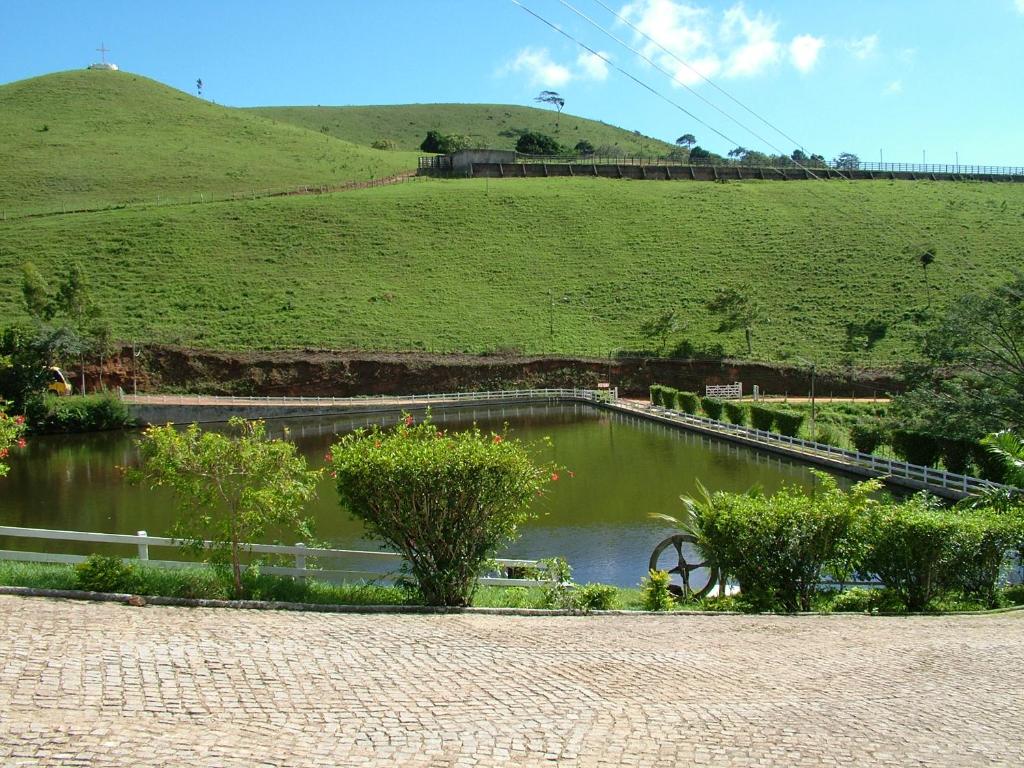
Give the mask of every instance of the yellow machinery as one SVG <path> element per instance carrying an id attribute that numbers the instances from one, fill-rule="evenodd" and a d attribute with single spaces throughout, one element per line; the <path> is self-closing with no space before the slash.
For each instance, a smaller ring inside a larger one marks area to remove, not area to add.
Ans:
<path id="1" fill-rule="evenodd" d="M 73 388 L 66 378 L 62 371 L 56 367 L 49 367 L 49 379 L 47 387 L 47 391 L 60 396 L 72 395 Z"/>

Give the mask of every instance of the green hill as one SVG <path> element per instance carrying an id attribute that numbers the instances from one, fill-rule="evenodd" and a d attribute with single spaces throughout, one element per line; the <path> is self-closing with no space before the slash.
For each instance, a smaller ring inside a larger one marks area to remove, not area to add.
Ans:
<path id="1" fill-rule="evenodd" d="M 476 146 L 513 150 L 520 134 L 526 131 L 536 131 L 553 136 L 562 144 L 572 148 L 584 138 L 603 153 L 630 155 L 640 154 L 664 155 L 678 148 L 670 144 L 621 128 L 564 113 L 559 116 L 554 110 L 505 105 L 473 104 L 415 104 L 411 105 L 327 107 L 255 107 L 252 112 L 285 123 L 289 123 L 369 147 L 374 141 L 391 141 L 398 150 L 417 151 L 428 130 L 468 136 Z"/>
<path id="2" fill-rule="evenodd" d="M 264 118 L 247 111 L 224 108 L 132 73 L 82 70 L 58 73 L 0 86 L 0 210 L 8 215 L 159 201 L 200 199 L 273 188 L 328 184 L 379 177 L 415 167 L 416 155 L 374 150 Z"/>
<path id="3" fill-rule="evenodd" d="M 316 347 L 480 352 L 501 349 L 607 355 L 616 350 L 657 346 L 640 333 L 641 323 L 673 308 L 684 326 L 671 343 L 687 339 L 698 347 L 722 343 L 727 353 L 745 354 L 742 331 L 721 335 L 703 304 L 718 286 L 736 287 L 757 297 L 765 313 L 754 333 L 754 355 L 773 360 L 801 354 L 822 364 L 839 360 L 847 324 L 876 320 L 887 325 L 886 337 L 860 363 L 894 363 L 912 354 L 928 295 L 920 264 L 903 249 L 924 239 L 938 249 L 928 275 L 935 312 L 960 293 L 1002 281 L 1020 258 L 1024 241 L 1024 185 L 920 182 L 734 182 L 725 184 L 584 179 L 434 180 L 336 194 L 157 208 L 140 208 L 0 222 L 0 317 L 20 317 L 18 265 L 29 259 L 51 276 L 71 259 L 80 259 L 120 338 L 177 342 L 210 348 Z"/>

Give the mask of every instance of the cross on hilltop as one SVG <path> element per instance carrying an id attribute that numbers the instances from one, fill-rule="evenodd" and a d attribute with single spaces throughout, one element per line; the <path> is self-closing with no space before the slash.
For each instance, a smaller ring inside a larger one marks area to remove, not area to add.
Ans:
<path id="1" fill-rule="evenodd" d="M 105 57 L 105 53 L 110 51 L 110 49 L 105 48 L 105 43 L 101 41 L 101 46 L 95 50 L 101 53 L 101 59 L 102 63 L 106 63 Z"/>

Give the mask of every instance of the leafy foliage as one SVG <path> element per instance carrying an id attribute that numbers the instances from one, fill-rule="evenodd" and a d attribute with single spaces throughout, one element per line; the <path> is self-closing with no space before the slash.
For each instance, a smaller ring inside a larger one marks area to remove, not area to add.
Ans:
<path id="1" fill-rule="evenodd" d="M 850 438 L 857 451 L 866 454 L 872 454 L 883 443 L 885 438 L 884 428 L 879 419 L 859 419 L 850 426 Z"/>
<path id="2" fill-rule="evenodd" d="M 806 416 L 802 413 L 797 411 L 781 410 L 777 410 L 774 414 L 774 421 L 776 429 L 780 434 L 791 437 L 797 436 Z"/>
<path id="3" fill-rule="evenodd" d="M 304 505 L 313 498 L 321 470 L 308 471 L 305 459 L 288 440 L 266 438 L 264 421 L 246 421 L 234 416 L 229 422 L 230 434 L 202 430 L 195 424 L 180 432 L 171 425 L 147 428 L 139 443 L 142 466 L 128 472 L 131 479 L 169 488 L 176 495 L 179 517 L 171 534 L 190 551 L 203 555 L 214 565 L 230 568 L 235 597 L 243 597 L 241 557 L 247 544 L 254 543 L 271 528 L 282 534 L 297 535 L 308 541 L 312 535 L 309 521 L 302 516 Z M 203 543 L 207 539 L 212 543 L 208 550 Z"/>
<path id="4" fill-rule="evenodd" d="M 641 589 L 643 597 L 642 604 L 644 610 L 661 612 L 673 610 L 674 602 L 672 595 L 669 590 L 670 576 L 667 571 L 657 570 L 651 570 L 642 582 Z"/>
<path id="5" fill-rule="evenodd" d="M 724 412 L 729 422 L 739 425 L 745 425 L 748 420 L 748 409 L 746 405 L 740 402 L 724 401 Z"/>
<path id="6" fill-rule="evenodd" d="M 24 448 L 26 444 L 22 436 L 25 430 L 25 419 L 21 416 L 9 416 L 6 411 L 7 404 L 0 400 L 0 477 L 4 477 L 9 470 L 6 460 L 12 447 Z"/>
<path id="7" fill-rule="evenodd" d="M 720 420 L 726 403 L 726 401 L 720 399 L 709 397 L 702 397 L 700 400 L 701 408 L 708 417 L 714 420 Z"/>
<path id="8" fill-rule="evenodd" d="M 542 155 L 547 155 L 552 156 L 556 155 L 567 154 L 566 149 L 555 139 L 545 134 L 537 132 L 526 132 L 519 137 L 516 144 L 516 151 L 523 154 Z"/>
<path id="9" fill-rule="evenodd" d="M 116 557 L 93 554 L 75 567 L 77 586 L 81 590 L 109 593 L 135 593 L 138 579 L 133 565 L 124 561 L 120 558 Z"/>
<path id="10" fill-rule="evenodd" d="M 928 433 L 902 429 L 893 429 L 890 435 L 890 442 L 895 453 L 909 463 L 927 467 L 935 466 L 941 454 L 941 446 L 938 439 Z"/>
<path id="11" fill-rule="evenodd" d="M 750 404 L 748 409 L 752 426 L 755 429 L 763 431 L 771 431 L 775 421 L 775 411 L 769 408 L 755 404 Z"/>
<path id="12" fill-rule="evenodd" d="M 126 404 L 112 392 L 103 394 L 65 397 L 57 397 L 50 395 L 34 398 L 27 403 L 26 416 L 34 433 L 74 433 L 122 429 L 135 424 Z"/>
<path id="13" fill-rule="evenodd" d="M 716 493 L 703 512 L 698 538 L 699 548 L 715 560 L 723 570 L 737 578 L 745 599 L 768 609 L 780 604 L 787 611 L 810 610 L 812 596 L 826 569 L 839 573 L 848 573 L 859 556 L 856 529 L 857 520 L 871 504 L 870 496 L 881 487 L 877 480 L 858 483 L 849 493 L 840 490 L 832 476 L 817 472 L 818 487 L 811 493 L 788 486 L 772 496 Z"/>
<path id="14" fill-rule="evenodd" d="M 676 398 L 678 409 L 688 414 L 696 414 L 700 405 L 700 398 L 696 393 L 683 391 L 677 391 Z"/>
<path id="15" fill-rule="evenodd" d="M 370 533 L 403 554 L 424 600 L 430 605 L 464 605 L 470 602 L 480 573 L 501 546 L 517 538 L 519 525 L 536 514 L 529 505 L 558 474 L 553 466 L 536 464 L 525 446 L 500 434 L 486 435 L 476 428 L 451 434 L 440 431 L 427 419 L 416 425 L 410 415 L 391 430 L 361 430 L 343 437 L 330 451 L 342 506 L 365 523 Z"/>

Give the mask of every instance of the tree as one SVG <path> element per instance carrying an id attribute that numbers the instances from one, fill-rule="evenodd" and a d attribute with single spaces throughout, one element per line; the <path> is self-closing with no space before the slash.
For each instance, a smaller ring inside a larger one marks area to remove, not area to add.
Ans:
<path id="1" fill-rule="evenodd" d="M 930 287 L 927 268 L 935 261 L 937 250 L 933 245 L 914 245 L 904 251 L 913 256 L 922 267 L 926 292 L 926 308 L 931 309 Z"/>
<path id="2" fill-rule="evenodd" d="M 534 100 L 538 102 L 549 104 L 555 107 L 557 111 L 556 124 L 556 133 L 559 129 L 560 114 L 565 104 L 565 99 L 556 92 L 548 90 L 543 90 Z"/>
<path id="3" fill-rule="evenodd" d="M 323 470 L 308 471 L 305 458 L 297 453 L 295 445 L 287 440 L 266 438 L 264 421 L 247 421 L 234 416 L 229 422 L 229 434 L 201 430 L 195 423 L 182 432 L 171 425 L 147 428 L 139 444 L 142 463 L 140 468 L 129 471 L 129 479 L 171 489 L 176 497 L 179 516 L 171 532 L 186 550 L 206 556 L 215 566 L 230 567 L 235 597 L 243 597 L 241 556 L 247 545 L 264 536 L 268 528 L 273 527 L 283 534 L 295 534 L 308 541 L 311 535 L 310 522 L 301 515 L 305 504 L 315 497 L 316 485 Z M 212 543 L 208 549 L 204 547 L 204 539 Z"/>
<path id="4" fill-rule="evenodd" d="M 729 157 L 741 162 L 744 160 L 749 153 L 749 150 L 741 146 L 738 146 L 727 153 Z"/>
<path id="5" fill-rule="evenodd" d="M 708 151 L 699 146 L 695 146 L 690 149 L 689 156 L 690 163 L 698 163 L 710 161 L 712 154 Z"/>
<path id="6" fill-rule="evenodd" d="M 845 170 L 857 170 L 860 166 L 860 161 L 858 156 L 852 153 L 844 152 L 837 156 L 833 162 L 835 168 Z"/>
<path id="7" fill-rule="evenodd" d="M 729 332 L 741 329 L 745 332 L 748 355 L 752 356 L 752 342 L 753 328 L 761 320 L 761 312 L 756 303 L 747 295 L 734 288 L 721 289 L 720 287 L 706 305 L 707 309 L 720 317 L 718 332 Z"/>
<path id="8" fill-rule="evenodd" d="M 683 146 L 688 148 L 692 148 L 698 142 L 692 133 L 686 133 L 676 139 L 675 144 L 679 146 Z"/>
<path id="9" fill-rule="evenodd" d="M 977 439 L 988 433 L 1010 428 L 1019 431 L 1024 427 L 1024 272 L 1017 271 L 1008 283 L 985 292 L 962 295 L 948 308 L 944 316 L 925 334 L 922 352 L 925 361 L 922 365 L 906 368 L 905 377 L 910 385 L 907 392 L 894 399 L 892 409 L 896 418 L 925 425 L 930 433 L 949 438 Z"/>
<path id="10" fill-rule="evenodd" d="M 6 460 L 12 447 L 24 448 L 26 444 L 23 435 L 25 428 L 25 421 L 23 416 L 10 417 L 6 412 L 6 403 L 0 400 L 0 477 L 5 477 L 9 469 Z"/>
<path id="11" fill-rule="evenodd" d="M 201 98 L 204 84 L 201 78 L 196 79 L 197 95 Z"/>
<path id="12" fill-rule="evenodd" d="M 566 150 L 553 138 L 544 134 L 536 132 L 526 132 L 521 135 L 518 140 L 516 146 L 516 151 L 523 154 L 544 155 L 551 156 L 564 154 Z"/>
<path id="13" fill-rule="evenodd" d="M 444 138 L 440 132 L 435 130 L 429 130 L 420 146 L 420 150 L 425 152 L 442 154 L 441 145 Z"/>
<path id="14" fill-rule="evenodd" d="M 589 141 L 584 139 L 578 142 L 577 143 L 574 148 L 577 153 L 584 156 L 593 155 L 595 151 L 593 144 Z"/>
<path id="15" fill-rule="evenodd" d="M 663 355 L 670 335 L 679 329 L 680 324 L 675 310 L 669 310 L 644 322 L 641 326 L 641 333 L 646 339 L 659 342 L 658 352 L 659 356 Z"/>
<path id="16" fill-rule="evenodd" d="M 442 432 L 427 419 L 417 425 L 408 414 L 394 429 L 385 432 L 377 427 L 348 434 L 332 447 L 331 456 L 342 506 L 365 523 L 370 533 L 403 554 L 424 600 L 430 605 L 465 605 L 470 601 L 481 573 L 500 548 L 517 537 L 519 525 L 536 515 L 529 505 L 558 474 L 554 466 L 536 463 L 525 446 L 500 434 L 485 435 L 476 427 L 460 433 Z"/>

